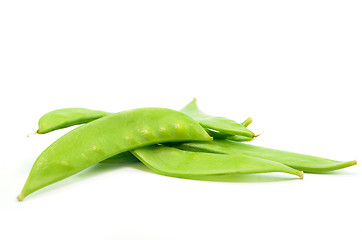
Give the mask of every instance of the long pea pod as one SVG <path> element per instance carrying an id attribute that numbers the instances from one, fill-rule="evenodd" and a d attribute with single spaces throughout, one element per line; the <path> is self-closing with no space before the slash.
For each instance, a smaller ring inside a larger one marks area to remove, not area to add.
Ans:
<path id="1" fill-rule="evenodd" d="M 261 147 L 243 143 L 230 141 L 228 140 L 215 139 L 215 140 L 209 143 L 188 143 L 176 144 L 176 147 L 182 149 L 196 151 L 203 151 L 215 153 L 233 154 L 237 154 L 256 157 L 282 163 L 293 168 L 306 172 L 313 173 L 321 173 L 340 169 L 355 165 L 357 164 L 357 161 L 348 161 L 344 162 L 302 154 L 284 151 Z"/>
<path id="2" fill-rule="evenodd" d="M 43 134 L 60 129 L 76 125 L 90 122 L 95 120 L 109 115 L 114 113 L 112 113 L 84 108 L 64 108 L 52 111 L 45 114 L 40 118 L 38 123 L 39 127 L 36 133 Z M 223 133 L 205 128 L 205 129 L 211 137 L 218 139 L 228 139 L 236 141 L 252 141 L 253 138 L 244 136 L 234 135 Z M 115 155 L 110 158 L 100 162 L 101 163 L 119 163 L 133 161 L 139 161 L 131 153 L 127 152 Z M 247 126 L 253 121 L 250 117 L 240 124 Z"/>
<path id="3" fill-rule="evenodd" d="M 41 153 L 35 162 L 21 193 L 17 198 L 20 202 L 28 195 L 39 189 L 68 177 L 92 165 L 109 158 L 117 154 L 141 147 L 164 142 L 211 141 L 212 139 L 197 122 L 190 117 L 180 112 L 169 109 L 159 108 L 140 108 L 116 113 L 93 121 L 77 128 L 69 132 L 57 140 Z"/>
<path id="4" fill-rule="evenodd" d="M 153 145 L 131 150 L 131 151 L 140 161 L 153 170 L 158 173 L 169 176 L 185 178 L 190 178 L 200 176 L 235 174 L 267 173 L 272 172 L 280 172 L 292 174 L 297 176 L 303 179 L 303 172 L 292 168 L 277 162 L 245 155 L 231 154 L 219 154 L 200 152 L 195 152 L 185 151 L 172 147 L 157 145 Z"/>
<path id="5" fill-rule="evenodd" d="M 38 124 L 38 129 L 35 133 L 44 134 L 56 130 L 80 124 L 87 123 L 105 116 L 109 115 L 110 113 L 102 111 L 83 108 L 62 108 L 64 109 L 59 109 L 49 112 L 45 114 L 39 119 Z"/>
<path id="6" fill-rule="evenodd" d="M 195 97 L 190 103 L 180 110 L 182 112 L 190 116 L 200 123 L 202 127 L 211 129 L 216 130 L 222 133 L 234 135 L 238 135 L 247 137 L 251 138 L 255 137 L 255 134 L 249 130 L 243 125 L 232 120 L 222 117 L 213 117 L 202 112 L 198 107 L 196 103 Z"/>
<path id="7" fill-rule="evenodd" d="M 84 108 L 65 108 L 61 109 L 58 109 L 47 113 L 42 116 L 41 117 L 38 122 L 38 130 L 34 133 L 43 134 L 48 133 L 52 131 L 90 122 L 100 118 L 110 115 L 112 113 Z M 216 138 L 227 139 L 231 139 L 237 141 L 251 141 L 255 135 L 250 131 L 246 127 L 252 122 L 252 118 L 247 118 L 244 122 L 240 124 L 232 120 L 224 118 L 218 117 L 212 117 L 204 114 L 199 110 L 196 104 L 196 98 L 189 105 L 180 111 L 188 111 L 190 116 L 201 123 L 206 121 L 205 118 L 207 118 L 209 128 L 214 129 L 210 133 Z M 247 131 L 247 135 L 236 135 L 225 132 L 222 130 L 220 131 L 216 128 L 220 128 L 220 124 L 222 128 L 236 129 L 236 131 L 240 131 L 240 129 Z M 202 117 L 200 121 L 200 114 L 203 114 L 203 119 Z M 206 126 L 205 129 L 209 129 Z"/>

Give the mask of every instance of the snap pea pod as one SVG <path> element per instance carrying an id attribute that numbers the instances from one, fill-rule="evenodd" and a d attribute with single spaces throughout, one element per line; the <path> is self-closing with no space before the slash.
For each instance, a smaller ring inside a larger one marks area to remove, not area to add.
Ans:
<path id="1" fill-rule="evenodd" d="M 129 152 L 125 152 L 116 155 L 112 157 L 102 161 L 99 163 L 116 163 L 131 162 L 135 162 L 139 160 L 134 156 L 134 155 Z M 252 138 L 242 136 L 234 135 L 223 134 L 209 129 L 205 129 L 208 134 L 212 137 L 216 139 L 228 139 L 230 140 L 243 142 L 244 141 L 251 141 L 254 139 Z M 251 119 L 252 118 L 248 118 L 246 121 Z"/>
<path id="2" fill-rule="evenodd" d="M 58 109 L 47 113 L 42 116 L 39 120 L 38 125 L 38 129 L 35 133 L 44 134 L 56 130 L 69 127 L 75 125 L 86 123 L 92 121 L 110 114 L 106 112 L 97 110 L 93 110 L 84 108 L 65 108 L 63 109 Z"/>
<path id="3" fill-rule="evenodd" d="M 185 178 L 190 178 L 198 176 L 220 175 L 227 174 L 244 174 L 259 173 L 280 172 L 292 174 L 297 176 L 303 179 L 303 172 L 287 166 L 281 163 L 244 155 L 230 154 L 219 154 L 199 152 L 193 152 L 180 150 L 176 148 L 158 145 L 154 145 L 130 150 L 140 161 L 153 170 L 158 173 L 169 176 Z"/>
<path id="4" fill-rule="evenodd" d="M 38 126 L 38 130 L 34 133 L 44 134 L 56 130 L 73 126 L 75 125 L 87 123 L 105 116 L 112 114 L 112 113 L 84 108 L 64 108 L 52 111 L 45 114 L 39 119 Z M 215 137 L 224 138 L 229 138 L 234 135 L 221 132 L 217 132 L 220 134 L 215 134 Z M 250 117 L 240 124 L 246 127 L 253 121 Z M 253 137 L 244 136 L 241 138 L 235 137 L 235 139 L 239 139 L 243 141 Z M 215 124 L 221 124 L 217 122 L 220 121 L 218 118 L 212 118 L 208 121 L 216 121 Z M 236 125 L 234 121 L 226 119 L 224 124 L 228 124 L 226 120 L 231 121 L 231 125 Z"/>
<path id="5" fill-rule="evenodd" d="M 195 97 L 190 103 L 180 110 L 182 112 L 190 116 L 200 123 L 202 127 L 220 131 L 218 132 L 234 135 L 239 135 L 252 138 L 255 137 L 255 134 L 249 130 L 243 125 L 232 120 L 222 117 L 213 117 L 206 114 L 201 111 L 198 107 L 196 103 Z"/>
<path id="6" fill-rule="evenodd" d="M 38 130 L 34 133 L 44 134 L 56 130 L 80 124 L 84 124 L 108 115 L 113 113 L 83 108 L 64 108 L 52 111 L 45 114 L 39 119 L 38 126 Z M 223 132 L 207 129 L 207 130 L 211 137 L 223 139 L 228 139 L 236 141 L 249 141 L 253 140 L 253 137 L 247 136 L 243 136 L 230 134 Z M 223 125 L 231 125 L 228 127 L 235 127 L 236 122 L 231 120 L 222 118 Z M 208 121 L 212 124 L 220 125 L 220 118 L 210 117 Z M 253 121 L 250 117 L 240 124 L 246 127 Z M 195 99 L 194 111 L 199 111 L 196 105 L 196 101 Z"/>
<path id="7" fill-rule="evenodd" d="M 306 172 L 315 173 L 321 173 L 340 169 L 355 165 L 357 164 L 357 161 L 347 161 L 345 162 L 332 160 L 313 156 L 290 152 L 278 150 L 256 146 L 227 140 L 216 139 L 209 143 L 185 143 L 173 145 L 178 148 L 183 149 L 197 151 L 203 151 L 215 153 L 234 154 L 239 154 L 247 156 L 251 156 L 270 160 L 282 163 L 293 168 Z"/>
<path id="8" fill-rule="evenodd" d="M 69 132 L 57 140 L 41 153 L 35 162 L 21 193 L 17 198 L 21 201 L 28 195 L 37 190 L 68 177 L 94 164 L 120 153 L 144 146 L 165 142 L 190 141 L 211 141 L 212 139 L 198 123 L 190 117 L 180 112 L 169 109 L 159 108 L 140 108 L 116 113 L 93 121 L 77 128 Z"/>

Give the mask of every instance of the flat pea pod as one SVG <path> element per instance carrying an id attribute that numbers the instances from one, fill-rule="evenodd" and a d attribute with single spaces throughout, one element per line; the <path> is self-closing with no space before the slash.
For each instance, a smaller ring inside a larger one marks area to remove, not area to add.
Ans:
<path id="1" fill-rule="evenodd" d="M 34 133 L 44 134 L 56 130 L 69 127 L 80 124 L 84 124 L 108 115 L 112 113 L 84 108 L 65 108 L 52 111 L 45 114 L 39 119 L 38 126 L 38 130 Z M 233 134 L 218 132 L 220 134 L 215 134 L 215 138 L 230 138 Z M 240 124 L 246 127 L 253 121 L 250 117 Z M 242 138 L 235 137 L 234 140 L 239 139 L 242 141 L 248 141 L 249 137 L 252 141 L 252 137 L 242 136 Z M 228 119 L 223 119 L 224 124 L 230 124 L 235 125 L 236 122 Z M 216 121 L 215 124 L 219 124 L 220 118 L 212 118 L 208 121 Z M 195 101 L 195 105 L 197 109 L 198 109 Z M 194 108 L 193 115 L 196 110 Z"/>
<path id="2" fill-rule="evenodd" d="M 266 159 L 282 163 L 293 168 L 306 172 L 313 173 L 321 173 L 345 168 L 351 166 L 356 165 L 358 161 L 347 161 L 345 162 L 332 160 L 313 156 L 290 152 L 278 150 L 256 146 L 227 140 L 216 139 L 209 143 L 184 143 L 177 145 L 178 148 L 196 151 L 204 151 L 216 153 L 234 154 L 238 154 Z"/>
<path id="3" fill-rule="evenodd" d="M 69 127 L 75 125 L 86 123 L 100 118 L 111 114 L 103 111 L 94 110 L 83 108 L 64 108 L 62 109 L 58 109 L 47 113 L 42 116 L 39 120 L 38 125 L 38 129 L 35 133 L 44 134 L 56 130 Z"/>
<path id="4" fill-rule="evenodd" d="M 169 176 L 185 178 L 190 178 L 198 176 L 220 175 L 229 174 L 244 174 L 259 173 L 280 172 L 292 174 L 303 178 L 303 172 L 292 168 L 280 163 L 245 155 L 229 154 L 220 154 L 184 151 L 176 148 L 159 145 L 153 145 L 131 150 L 131 151 L 140 161 L 153 170 L 158 173 Z"/>
<path id="5" fill-rule="evenodd" d="M 90 166 L 120 153 L 133 149 L 153 144 L 165 142 L 194 141 L 211 141 L 212 139 L 198 123 L 190 117 L 180 112 L 169 109 L 161 108 L 140 108 L 117 113 L 101 118 L 79 127 L 69 132 L 57 140 L 41 153 L 35 162 L 21 193 L 17 198 L 20 201 L 29 194 L 39 189 L 68 177 Z"/>
<path id="6" fill-rule="evenodd" d="M 195 97 L 190 103 L 180 110 L 182 112 L 190 116 L 200 123 L 202 127 L 220 131 L 218 132 L 234 135 L 239 135 L 252 138 L 255 137 L 255 134 L 249 130 L 243 125 L 232 120 L 222 117 L 213 117 L 206 114 L 201 111 L 198 107 L 196 103 Z"/>

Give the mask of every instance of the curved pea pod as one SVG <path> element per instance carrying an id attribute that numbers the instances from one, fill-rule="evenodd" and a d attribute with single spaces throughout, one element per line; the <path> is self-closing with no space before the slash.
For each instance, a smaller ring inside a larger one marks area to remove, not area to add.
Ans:
<path id="1" fill-rule="evenodd" d="M 306 172 L 315 173 L 321 173 L 345 168 L 351 166 L 356 165 L 358 161 L 347 161 L 345 162 L 332 160 L 313 156 L 290 152 L 272 149 L 236 142 L 225 140 L 216 140 L 209 143 L 185 143 L 177 145 L 178 148 L 196 151 L 204 151 L 216 153 L 238 154 L 266 159 L 282 163 L 293 168 Z"/>
<path id="2" fill-rule="evenodd" d="M 68 177 L 90 166 L 113 156 L 117 154 L 148 145 L 165 142 L 194 141 L 210 141 L 212 139 L 197 122 L 190 117 L 182 113 L 170 109 L 158 108 L 141 108 L 120 112 L 104 117 L 81 126 L 67 133 L 52 144 L 40 154 L 33 166 L 18 200 L 21 200 L 31 193 L 46 186 Z"/>
<path id="3" fill-rule="evenodd" d="M 218 154 L 199 152 L 184 151 L 176 148 L 158 145 L 154 145 L 135 149 L 130 151 L 147 166 L 156 172 L 165 175 L 184 178 L 190 178 L 198 176 L 220 175 L 227 174 L 244 174 L 259 173 L 280 172 L 292 174 L 303 178 L 303 172 L 289 167 L 283 164 L 276 162 L 267 160 L 244 155 L 228 154 Z"/>
<path id="4" fill-rule="evenodd" d="M 196 99 L 192 99 L 194 100 L 191 102 L 182 109 L 180 111 L 190 116 L 200 123 L 202 127 L 220 131 L 218 132 L 234 135 L 239 135 L 252 138 L 256 135 L 249 130 L 243 125 L 232 120 L 222 117 L 213 117 L 206 114 L 201 111 L 198 107 L 196 103 Z"/>
<path id="5" fill-rule="evenodd" d="M 69 127 L 75 125 L 86 123 L 100 118 L 109 115 L 109 113 L 102 111 L 94 110 L 83 108 L 64 108 L 62 109 L 58 109 L 47 113 L 42 116 L 39 120 L 38 125 L 38 129 L 35 133 L 44 134 L 56 130 Z"/>
<path id="6" fill-rule="evenodd" d="M 212 137 L 216 139 L 227 139 L 240 142 L 251 141 L 254 139 L 252 138 L 243 136 L 226 134 L 221 133 L 213 130 L 207 129 L 204 130 Z M 125 152 L 116 155 L 108 159 L 102 161 L 99 163 L 116 163 L 131 162 L 135 162 L 139 160 L 134 156 L 134 155 L 129 152 Z M 248 122 L 248 126 L 251 122 L 251 118 L 248 118 L 247 120 L 242 123 Z"/>

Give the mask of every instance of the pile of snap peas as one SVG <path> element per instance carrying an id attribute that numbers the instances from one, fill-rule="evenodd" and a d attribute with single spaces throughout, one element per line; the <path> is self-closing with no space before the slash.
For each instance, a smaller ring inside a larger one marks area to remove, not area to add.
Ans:
<path id="1" fill-rule="evenodd" d="M 251 141 L 258 136 L 247 128 L 252 121 L 251 117 L 241 123 L 222 117 L 213 117 L 202 112 L 197 105 L 196 98 L 179 111 L 163 108 L 140 108 L 114 113 L 81 108 L 70 108 L 60 109 L 47 113 L 40 118 L 36 133 L 43 134 L 56 130 L 76 125 L 80 125 L 57 140 L 44 150 L 36 160 L 32 168 L 25 184 L 17 199 L 21 201 L 30 194 L 49 185 L 71 176 L 97 163 L 112 163 L 130 161 L 140 161 L 157 173 L 169 176 L 184 178 L 193 178 L 202 176 L 228 174 L 241 174 L 281 172 L 295 175 L 303 179 L 303 172 L 322 173 L 340 169 L 355 165 L 356 161 L 343 162 L 312 156 L 254 146 L 245 142 Z"/>

